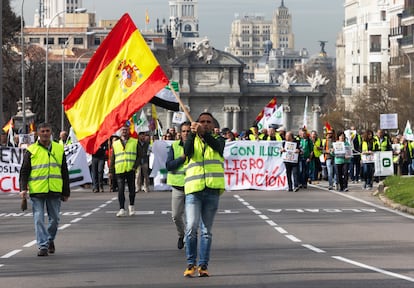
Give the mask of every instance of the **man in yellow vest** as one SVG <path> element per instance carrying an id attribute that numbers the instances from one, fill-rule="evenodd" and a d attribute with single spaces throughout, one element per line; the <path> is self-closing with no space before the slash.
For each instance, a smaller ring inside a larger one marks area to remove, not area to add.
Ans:
<path id="1" fill-rule="evenodd" d="M 197 270 L 200 277 L 208 277 L 209 275 L 207 268 L 210 256 L 210 249 L 212 241 L 212 228 L 215 215 L 218 208 L 219 196 L 223 193 L 225 188 L 224 173 L 224 160 L 223 155 L 225 144 L 225 139 L 219 135 L 212 136 L 215 119 L 209 112 L 202 112 L 196 122 L 192 122 L 190 127 L 191 132 L 187 140 L 184 145 L 184 152 L 189 162 L 185 166 L 185 184 L 184 189 L 186 197 L 185 202 L 186 224 L 186 248 L 187 268 L 184 272 L 184 276 L 189 277 L 196 276 Z M 197 233 L 200 226 L 200 242 L 199 251 L 197 248 Z M 199 255 L 198 265 L 197 262 L 197 251 Z"/>
<path id="2" fill-rule="evenodd" d="M 111 156 L 109 172 L 111 176 L 115 173 L 118 186 L 118 198 L 120 209 L 116 216 L 121 217 L 127 216 L 125 209 L 125 181 L 127 181 L 129 193 L 129 205 L 128 207 L 129 217 L 135 214 L 134 204 L 135 200 L 135 172 L 138 166 L 138 151 L 139 147 L 137 139 L 130 137 L 130 132 L 128 125 L 124 125 L 120 130 L 121 138 L 113 142 L 113 152 Z"/>
<path id="3" fill-rule="evenodd" d="M 169 150 L 166 163 L 166 169 L 168 170 L 167 179 L 167 184 L 171 186 L 172 190 L 172 200 L 171 204 L 172 208 L 172 219 L 176 227 L 178 234 L 177 248 L 181 250 L 184 246 L 185 227 L 184 214 L 185 203 L 184 182 L 184 164 L 186 160 L 186 157 L 184 153 L 184 144 L 187 140 L 190 130 L 191 122 L 185 121 L 180 126 L 180 134 L 181 139 L 173 142 Z"/>
<path id="4" fill-rule="evenodd" d="M 37 142 L 29 146 L 25 152 L 20 172 L 20 177 L 19 181 L 20 187 L 20 196 L 25 200 L 29 194 L 32 206 L 35 228 L 37 245 L 39 249 L 37 256 L 48 256 L 49 253 L 55 253 L 55 246 L 54 242 L 58 229 L 61 201 L 67 201 L 70 195 L 69 176 L 67 164 L 63 146 L 51 140 L 52 129 L 50 124 L 46 123 L 42 123 L 37 128 L 39 138 Z M 45 205 L 49 221 L 46 228 L 44 217 L 45 212 Z"/>

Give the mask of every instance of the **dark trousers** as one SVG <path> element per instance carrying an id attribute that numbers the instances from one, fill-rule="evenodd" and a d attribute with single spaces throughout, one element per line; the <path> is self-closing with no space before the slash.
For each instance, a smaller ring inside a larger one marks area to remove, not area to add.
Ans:
<path id="1" fill-rule="evenodd" d="M 303 159 L 299 159 L 299 182 L 303 187 L 307 187 L 307 183 L 309 176 L 309 163 L 306 159 L 302 158 Z"/>
<path id="2" fill-rule="evenodd" d="M 365 187 L 372 187 L 373 185 L 373 177 L 375 170 L 375 164 L 373 163 L 364 163 L 363 166 L 363 172 L 365 184 Z"/>
<path id="3" fill-rule="evenodd" d="M 91 169 L 92 177 L 93 189 L 99 190 L 99 189 L 103 190 L 104 178 L 103 179 L 104 172 L 104 168 L 105 160 L 96 157 L 92 157 L 92 162 Z"/>
<path id="4" fill-rule="evenodd" d="M 348 163 L 343 163 L 345 164 L 336 164 L 337 178 L 340 186 L 340 190 L 343 190 L 348 187 Z"/>
<path id="5" fill-rule="evenodd" d="M 351 158 L 350 168 L 349 168 L 351 180 L 354 181 L 358 181 L 360 177 L 361 169 L 361 157 L 360 155 L 356 155 Z"/>
<path id="6" fill-rule="evenodd" d="M 294 190 L 292 189 L 298 187 L 298 175 L 297 171 L 298 169 L 298 165 L 297 163 L 293 163 L 285 162 L 286 172 L 287 179 L 288 183 L 289 190 Z M 292 181 L 292 176 L 293 178 L 293 184 Z"/>
<path id="7" fill-rule="evenodd" d="M 124 196 L 125 188 L 125 182 L 127 182 L 129 193 L 129 199 L 130 205 L 134 205 L 135 199 L 135 170 L 134 172 L 133 170 L 128 172 L 119 174 L 116 175 L 118 186 L 118 196 L 119 204 L 121 209 L 125 209 L 125 194 Z"/>

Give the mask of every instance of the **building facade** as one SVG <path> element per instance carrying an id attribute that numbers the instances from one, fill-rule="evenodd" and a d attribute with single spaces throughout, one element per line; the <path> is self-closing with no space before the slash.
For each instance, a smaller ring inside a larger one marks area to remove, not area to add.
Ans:
<path id="1" fill-rule="evenodd" d="M 235 20 L 232 22 L 230 35 L 228 52 L 242 60 L 246 65 L 245 74 L 252 76 L 257 63 L 262 56 L 264 56 L 267 44 L 270 40 L 274 49 L 294 49 L 294 35 L 292 32 L 292 18 L 287 7 L 284 4 L 284 0 L 282 0 L 280 6 L 274 12 L 272 20 L 266 20 L 262 14 L 246 14 L 241 16 L 237 15 Z"/>
<path id="2" fill-rule="evenodd" d="M 191 49 L 195 42 L 199 41 L 199 32 L 198 9 L 198 0 L 169 0 L 170 16 L 170 26 L 172 37 L 174 40 L 174 47 L 181 47 L 185 49 Z"/>

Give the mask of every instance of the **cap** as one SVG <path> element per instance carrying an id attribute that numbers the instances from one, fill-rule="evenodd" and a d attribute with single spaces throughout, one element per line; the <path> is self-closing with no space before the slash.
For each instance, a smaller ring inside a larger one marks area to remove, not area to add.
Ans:
<path id="1" fill-rule="evenodd" d="M 275 124 L 271 124 L 270 123 L 269 128 L 278 129 L 279 127 L 279 125 Z"/>

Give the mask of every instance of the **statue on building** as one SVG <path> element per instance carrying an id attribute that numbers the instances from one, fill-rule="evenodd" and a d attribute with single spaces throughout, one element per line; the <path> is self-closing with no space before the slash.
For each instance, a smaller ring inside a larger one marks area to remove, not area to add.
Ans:
<path id="1" fill-rule="evenodd" d="M 320 74 L 319 70 L 316 70 L 314 75 L 313 73 L 312 76 L 307 76 L 307 82 L 311 85 L 312 91 L 314 91 L 320 86 L 326 85 L 329 81 L 330 80 Z"/>
<path id="2" fill-rule="evenodd" d="M 206 36 L 205 38 L 199 41 L 196 41 L 193 45 L 192 50 L 196 52 L 197 58 L 199 60 L 203 60 L 206 64 L 210 64 L 213 58 L 214 52 L 214 48 L 210 45 L 209 40 Z"/>
<path id="3" fill-rule="evenodd" d="M 288 72 L 283 72 L 282 75 L 279 75 L 278 80 L 279 84 L 280 82 L 280 87 L 286 90 L 289 90 L 290 85 L 297 82 L 295 81 L 297 81 L 295 76 L 289 76 Z"/>
<path id="4" fill-rule="evenodd" d="M 321 50 L 319 53 L 320 56 L 322 57 L 326 57 L 327 55 L 326 51 L 325 50 L 325 46 L 328 41 L 325 41 L 319 40 L 320 44 Z"/>

